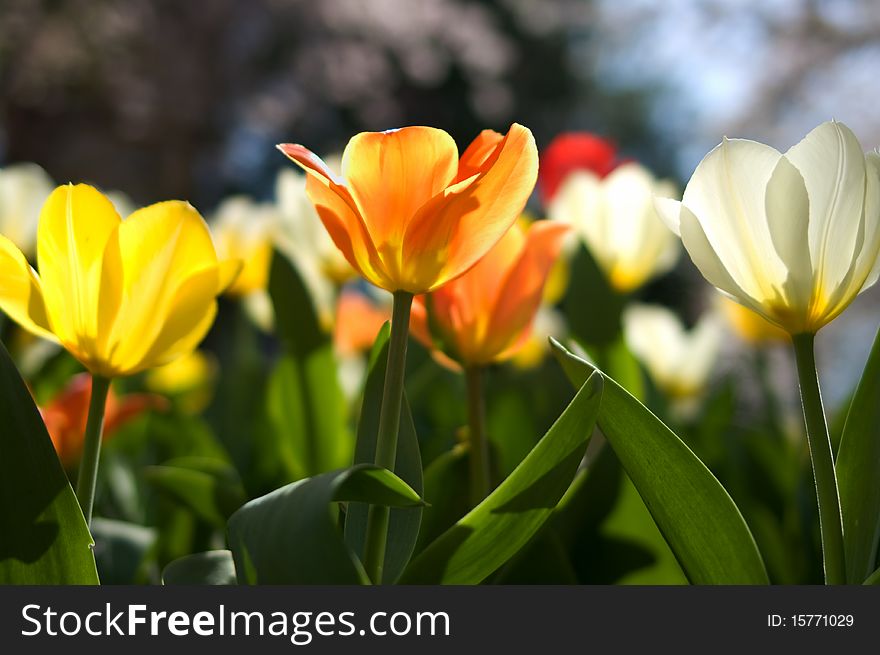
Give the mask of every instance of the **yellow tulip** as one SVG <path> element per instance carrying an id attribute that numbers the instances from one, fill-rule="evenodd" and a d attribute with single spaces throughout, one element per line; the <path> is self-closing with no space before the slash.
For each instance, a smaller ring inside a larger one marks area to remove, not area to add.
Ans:
<path id="1" fill-rule="evenodd" d="M 658 198 L 657 207 L 669 227 L 681 236 L 685 248 L 704 277 L 721 291 L 793 335 L 814 333 L 841 313 L 859 293 L 874 283 L 880 274 L 880 154 L 864 154 L 856 136 L 841 122 L 824 122 L 784 154 L 767 145 L 745 139 L 725 139 L 701 161 L 687 185 L 681 202 Z"/>
<path id="2" fill-rule="evenodd" d="M 506 135 L 484 130 L 460 157 L 454 141 L 445 131 L 427 127 L 409 127 L 385 132 L 357 134 L 349 143 L 343 155 L 342 177 L 338 177 L 315 155 L 301 145 L 283 144 L 278 148 L 308 173 L 307 191 L 329 233 L 352 267 L 373 284 L 388 291 L 418 294 L 432 291 L 469 270 L 503 236 L 518 217 L 535 185 L 538 165 L 536 147 L 530 130 L 515 123 Z"/>
<path id="3" fill-rule="evenodd" d="M 38 274 L 30 267 L 21 251 L 5 238 L 0 239 L 0 306 L 11 318 L 35 334 L 58 341 L 94 374 L 105 378 L 126 375 L 164 364 L 194 349 L 211 326 L 216 312 L 216 297 L 234 278 L 241 263 L 218 261 L 208 227 L 195 209 L 186 202 L 174 201 L 158 203 L 137 211 L 123 221 L 107 198 L 88 185 L 66 185 L 57 188 L 47 200 L 40 214 L 37 241 Z"/>
<path id="4" fill-rule="evenodd" d="M 277 212 L 272 205 L 257 203 L 245 196 L 234 196 L 224 200 L 218 207 L 210 226 L 215 236 L 218 256 L 224 259 L 237 259 L 243 262 L 241 272 L 225 292 L 231 295 L 244 296 L 254 292 L 265 290 L 267 286 L 272 254 L 272 236 L 278 224 Z"/>
<path id="5" fill-rule="evenodd" d="M 652 278 L 671 269 L 677 260 L 679 249 L 678 240 L 662 223 L 654 207 L 653 199 L 655 195 L 670 196 L 676 191 L 669 182 L 656 180 L 648 170 L 636 163 L 630 162 L 619 166 L 603 178 L 588 170 L 576 170 L 568 175 L 548 206 L 548 218 L 572 225 L 613 288 L 622 293 L 628 293 L 640 287 Z"/>

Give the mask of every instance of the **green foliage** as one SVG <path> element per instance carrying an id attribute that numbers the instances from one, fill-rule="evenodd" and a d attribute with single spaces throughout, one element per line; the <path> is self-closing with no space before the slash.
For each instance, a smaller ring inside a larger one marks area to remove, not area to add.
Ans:
<path id="1" fill-rule="evenodd" d="M 605 377 L 606 387 L 599 415 L 598 424 L 645 503 L 690 581 L 696 584 L 762 584 L 768 581 L 764 565 L 753 538 L 739 510 L 721 484 L 684 443 L 645 407 L 613 380 Z M 574 385 L 580 384 L 597 371 L 593 366 L 570 353 L 557 342 L 553 342 L 554 352 Z"/>
<path id="2" fill-rule="evenodd" d="M 30 394 L 4 347 L 0 344 L 0 423 L 3 427 L 0 437 L 0 584 L 98 584 L 98 577 L 91 547 L 92 539 L 73 491 L 57 457 L 52 443 Z"/>
<path id="3" fill-rule="evenodd" d="M 354 501 L 397 507 L 414 507 L 422 503 L 418 493 L 390 471 L 368 464 L 361 464 L 295 482 L 249 502 L 231 516 L 228 525 L 228 540 L 234 559 L 238 582 L 245 584 L 362 584 L 368 581 L 357 555 L 344 542 L 338 528 L 337 503 Z"/>
<path id="4" fill-rule="evenodd" d="M 595 375 L 585 380 L 572 402 L 537 445 L 507 479 L 480 504 L 424 549 L 410 564 L 401 581 L 410 584 L 476 584 L 483 581 L 519 551 L 544 524 L 570 484 L 582 459 L 593 430 L 602 394 L 602 376 Z"/>
<path id="5" fill-rule="evenodd" d="M 847 583 L 859 583 L 866 579 L 875 568 L 880 530 L 880 401 L 880 332 L 878 332 L 867 363 L 850 406 L 837 455 L 836 468 L 843 521 L 847 574 Z"/>
<path id="6" fill-rule="evenodd" d="M 217 550 L 193 554 L 178 559 L 168 564 L 162 572 L 162 582 L 166 585 L 236 585 L 236 579 L 232 553 L 228 550 Z"/>
<path id="7" fill-rule="evenodd" d="M 387 361 L 390 326 L 386 322 L 378 336 L 370 356 L 369 371 L 364 391 L 363 402 L 360 414 L 354 460 L 355 464 L 374 463 L 382 398 Z M 390 511 L 387 542 L 383 571 L 384 581 L 389 583 L 397 580 L 411 558 L 419 533 L 423 507 L 397 507 Z M 423 474 L 419 445 L 407 399 L 404 394 L 399 430 L 396 461 L 394 472 L 420 495 L 423 491 Z M 345 522 L 345 541 L 359 558 L 363 559 L 369 504 L 353 502 L 348 505 Z"/>

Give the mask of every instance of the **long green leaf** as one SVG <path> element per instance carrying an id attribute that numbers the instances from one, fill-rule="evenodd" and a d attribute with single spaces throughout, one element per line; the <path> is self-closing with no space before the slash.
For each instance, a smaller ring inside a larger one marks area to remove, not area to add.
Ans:
<path id="1" fill-rule="evenodd" d="M 314 304 L 300 275 L 288 258 L 276 253 L 272 260 L 269 287 L 274 309 L 277 330 L 286 350 L 269 379 L 267 398 L 268 415 L 274 431 L 279 435 L 282 461 L 293 479 L 311 476 L 347 465 L 350 461 L 353 442 L 346 425 L 346 407 L 337 376 L 337 367 L 330 337 L 322 328 Z"/>
<path id="2" fill-rule="evenodd" d="M 418 493 L 390 471 L 371 465 L 361 464 L 349 468 L 330 472 L 292 483 L 247 503 L 230 518 L 228 525 L 228 541 L 233 554 L 238 581 L 243 584 L 362 584 L 368 581 L 359 560 L 343 540 L 337 526 L 336 502 L 363 502 L 398 507 L 418 506 L 422 502 Z"/>
<path id="3" fill-rule="evenodd" d="M 738 508 L 718 480 L 680 439 L 642 404 L 611 379 L 603 375 L 605 388 L 598 420 L 599 427 L 611 445 L 690 581 L 696 584 L 767 584 L 768 580 L 764 565 L 753 538 Z M 551 339 L 554 352 L 575 387 L 589 377 L 601 372 Z"/>
<path id="4" fill-rule="evenodd" d="M 585 381 L 570 404 L 546 434 L 507 479 L 481 503 L 432 543 L 412 561 L 402 577 L 403 582 L 411 584 L 479 584 L 519 551 L 544 524 L 569 486 L 583 457 L 594 427 L 602 395 L 602 378 L 596 374 Z M 462 490 L 447 490 L 447 493 L 464 493 Z"/>
<path id="5" fill-rule="evenodd" d="M 843 520 L 847 583 L 862 583 L 874 569 L 880 533 L 880 401 L 880 331 L 879 331 L 849 409 L 837 456 L 836 467 L 842 516 Z"/>
<path id="6" fill-rule="evenodd" d="M 385 373 L 387 365 L 388 340 L 391 334 L 387 322 L 380 332 L 372 350 L 357 434 L 354 463 L 372 463 L 375 459 L 376 444 Z M 391 583 L 398 578 L 411 558 L 418 537 L 423 507 L 392 508 L 390 516 L 384 566 L 384 582 Z M 422 465 L 418 440 L 408 402 L 405 395 L 401 412 L 396 463 L 394 472 L 419 494 L 423 491 Z M 346 514 L 345 531 L 345 541 L 359 557 L 363 557 L 367 523 L 368 505 L 361 503 L 351 503 Z"/>
<path id="7" fill-rule="evenodd" d="M 75 495 L 61 466 L 39 413 L 28 390 L 4 347 L 0 345 L 0 498 L 0 584 L 98 584 L 98 577 L 91 547 L 93 543 Z"/>
<path id="8" fill-rule="evenodd" d="M 232 553 L 227 550 L 217 550 L 193 554 L 174 560 L 166 566 L 162 573 L 162 581 L 164 585 L 236 585 L 236 578 Z"/>

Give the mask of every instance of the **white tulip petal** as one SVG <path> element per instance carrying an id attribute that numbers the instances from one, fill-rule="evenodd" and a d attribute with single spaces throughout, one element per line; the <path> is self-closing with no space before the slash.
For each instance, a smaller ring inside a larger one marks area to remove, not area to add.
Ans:
<path id="1" fill-rule="evenodd" d="M 681 202 L 670 198 L 662 197 L 654 195 L 654 207 L 657 214 L 666 227 L 676 235 L 681 237 L 680 224 L 680 218 Z"/>
<path id="2" fill-rule="evenodd" d="M 866 154 L 866 183 L 864 209 L 865 233 L 865 240 L 856 266 L 860 270 L 869 270 L 861 291 L 873 285 L 880 277 L 880 155 L 876 151 Z"/>
<path id="3" fill-rule="evenodd" d="M 773 246 L 765 211 L 765 190 L 782 154 L 770 147 L 750 140 L 726 139 L 710 152 L 697 167 L 684 193 L 683 204 L 698 218 L 707 239 L 718 258 L 734 280 L 751 296 L 759 300 L 776 298 L 788 272 Z"/>
<path id="4" fill-rule="evenodd" d="M 857 138 L 845 125 L 831 120 L 815 128 L 805 138 L 786 153 L 786 157 L 798 168 L 806 183 L 810 204 L 809 245 L 819 284 L 822 289 L 832 290 L 841 284 L 852 267 L 864 235 L 863 215 L 862 211 L 865 183 L 865 158 Z"/>
<path id="5" fill-rule="evenodd" d="M 776 251 L 788 270 L 788 275 L 782 286 L 783 292 L 788 304 L 807 310 L 811 299 L 813 286 L 813 269 L 810 254 L 808 238 L 809 214 L 809 200 L 804 180 L 796 167 L 783 156 L 779 161 L 767 186 L 765 200 L 765 207 L 771 238 Z"/>

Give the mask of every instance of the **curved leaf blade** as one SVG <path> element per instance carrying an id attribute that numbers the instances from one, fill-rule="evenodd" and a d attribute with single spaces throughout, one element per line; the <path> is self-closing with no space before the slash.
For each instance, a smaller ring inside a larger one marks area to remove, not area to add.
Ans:
<path id="1" fill-rule="evenodd" d="M 880 429 L 880 330 L 875 341 L 848 411 L 838 451 L 835 469 L 837 474 L 844 533 L 844 544 L 848 583 L 857 584 L 866 579 L 874 569 L 880 535 Z"/>
<path id="2" fill-rule="evenodd" d="M 371 353 L 369 371 L 365 386 L 354 458 L 355 464 L 374 462 L 381 404 L 387 363 L 388 342 L 390 335 L 389 323 L 385 323 L 378 336 Z M 412 556 L 419 535 L 423 507 L 393 508 L 390 513 L 387 543 L 383 573 L 384 581 L 389 583 L 397 580 Z M 405 393 L 401 412 L 395 473 L 419 494 L 423 493 L 423 474 L 419 443 L 408 402 Z M 351 503 L 348 508 L 345 524 L 345 541 L 362 560 L 367 522 L 368 505 L 363 503 Z"/>
<path id="3" fill-rule="evenodd" d="M 767 573 L 753 537 L 739 510 L 725 489 L 704 464 L 675 434 L 643 405 L 613 380 L 551 339 L 554 353 L 573 384 L 578 385 L 589 376 L 599 373 L 604 378 L 605 386 L 598 424 L 642 498 L 690 582 L 697 584 L 768 584 Z"/>
<path id="4" fill-rule="evenodd" d="M 228 525 L 228 541 L 233 554 L 237 578 L 241 584 L 366 584 L 368 580 L 357 557 L 344 542 L 337 526 L 337 509 L 334 503 L 356 501 L 400 507 L 416 506 L 422 502 L 418 494 L 390 471 L 371 465 L 362 464 L 297 481 L 247 503 L 230 517 Z"/>
<path id="5" fill-rule="evenodd" d="M 0 344 L 0 423 L 3 427 L 0 437 L 0 584 L 99 584 L 95 561 L 91 548 L 93 541 L 73 491 L 63 470 L 39 413 L 29 392 L 4 347 Z"/>
<path id="6" fill-rule="evenodd" d="M 402 577 L 402 582 L 410 584 L 479 584 L 524 547 L 550 516 L 572 481 L 586 450 L 598 414 L 603 385 L 602 376 L 596 375 L 586 379 L 570 404 L 546 434 L 507 479 L 481 503 L 432 543 L 412 561 Z"/>
<path id="7" fill-rule="evenodd" d="M 236 579 L 233 558 L 230 550 L 216 550 L 188 555 L 170 562 L 164 569 L 162 573 L 162 585 L 236 585 Z"/>
<path id="8" fill-rule="evenodd" d="M 338 382 L 336 361 L 330 336 L 322 327 L 311 296 L 294 264 L 282 254 L 275 253 L 272 259 L 269 283 L 269 292 L 274 308 L 277 331 L 284 345 L 284 354 L 270 376 L 267 393 L 267 413 L 275 433 L 279 436 L 280 457 L 292 480 L 307 477 L 345 466 L 350 462 L 353 441 L 347 427 L 345 401 Z"/>

